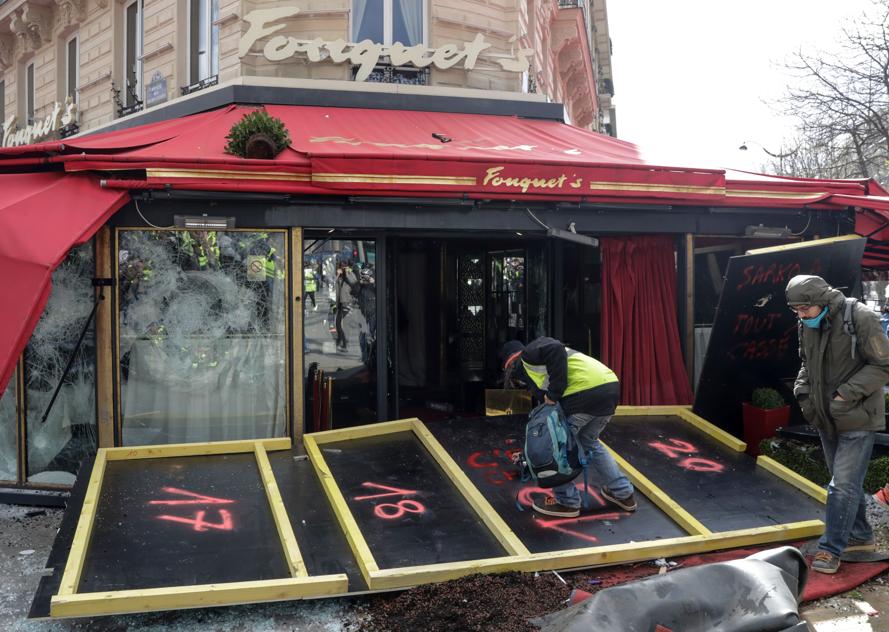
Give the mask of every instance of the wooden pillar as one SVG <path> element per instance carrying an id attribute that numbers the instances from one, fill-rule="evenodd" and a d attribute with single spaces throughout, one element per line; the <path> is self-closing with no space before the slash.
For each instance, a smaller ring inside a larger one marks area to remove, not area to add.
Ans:
<path id="1" fill-rule="evenodd" d="M 303 327 L 303 233 L 302 228 L 290 228 L 290 241 L 292 248 L 290 255 L 290 278 L 291 316 L 290 355 L 293 359 L 291 375 L 291 417 L 293 424 L 293 430 L 292 437 L 295 443 L 301 440 L 304 430 L 304 398 L 304 350 Z"/>
<path id="2" fill-rule="evenodd" d="M 96 299 L 101 292 L 105 299 L 100 302 L 95 315 L 96 349 L 96 403 L 99 447 L 111 447 L 115 446 L 114 431 L 115 418 L 114 379 L 115 373 L 113 347 L 114 336 L 113 327 L 115 321 L 113 311 L 116 282 L 109 287 L 101 286 L 95 288 Z M 104 225 L 95 236 L 95 275 L 97 279 L 113 279 L 114 272 L 112 246 L 112 232 L 110 227 Z"/>

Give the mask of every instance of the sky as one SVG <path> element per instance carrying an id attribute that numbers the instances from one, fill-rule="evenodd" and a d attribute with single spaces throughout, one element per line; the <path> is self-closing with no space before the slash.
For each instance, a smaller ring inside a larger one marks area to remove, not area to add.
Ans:
<path id="1" fill-rule="evenodd" d="M 761 147 L 778 154 L 793 136 L 792 120 L 784 118 L 771 103 L 780 98 L 787 87 L 791 75 L 780 67 L 796 50 L 813 51 L 830 48 L 839 37 L 843 23 L 872 5 L 868 0 L 607 0 L 608 25 L 612 41 L 617 137 L 640 145 L 647 160 L 660 164 L 737 169 L 757 171 L 770 160 Z M 747 152 L 737 148 L 746 141 Z"/>

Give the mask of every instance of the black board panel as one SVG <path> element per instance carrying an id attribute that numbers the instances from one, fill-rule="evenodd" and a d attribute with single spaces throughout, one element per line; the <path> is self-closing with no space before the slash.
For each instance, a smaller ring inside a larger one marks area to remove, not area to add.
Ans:
<path id="1" fill-rule="evenodd" d="M 244 454 L 109 461 L 107 465 L 91 539 L 78 592 L 89 592 L 285 578 L 290 575 L 253 452 Z"/>
<path id="2" fill-rule="evenodd" d="M 767 526 L 824 518 L 824 505 L 757 466 L 753 457 L 732 450 L 677 417 L 616 417 L 603 434 L 606 443 L 711 531 L 718 532 Z"/>
<path id="3" fill-rule="evenodd" d="M 350 593 L 368 590 L 367 586 L 354 559 L 343 532 L 319 482 L 310 461 L 304 457 L 296 457 L 291 450 L 267 453 L 304 562 L 310 576 L 345 573 L 348 577 Z"/>
<path id="4" fill-rule="evenodd" d="M 536 514 L 529 506 L 531 499 L 544 496 L 547 492 L 533 486 L 533 482 L 523 483 L 509 456 L 511 451 L 521 449 L 527 414 L 471 419 L 456 419 L 427 423 L 430 430 L 510 528 L 532 553 L 545 552 L 687 536 L 686 532 L 643 496 L 637 493 L 638 510 L 631 514 L 607 505 L 597 493 L 601 482 L 592 470 L 589 476 L 589 509 L 584 511 L 579 518 L 559 519 Z M 582 480 L 576 483 L 582 487 Z"/>
<path id="5" fill-rule="evenodd" d="M 813 274 L 821 276 L 834 287 L 856 288 L 860 273 L 860 264 L 866 240 L 862 238 L 730 258 L 711 333 L 699 382 L 695 392 L 694 413 L 738 437 L 742 437 L 742 403 L 750 400 L 753 388 L 771 387 L 779 390 L 792 405 L 793 414 L 792 423 L 804 423 L 790 389 L 799 369 L 797 319 L 785 303 L 785 289 L 788 281 L 797 274 Z"/>
<path id="6" fill-rule="evenodd" d="M 498 557 L 508 554 L 447 478 L 427 450 L 411 432 L 401 432 L 325 444 L 319 447 L 380 569 L 393 568 Z"/>
<path id="7" fill-rule="evenodd" d="M 58 591 L 79 519 L 95 460 L 95 456 L 88 456 L 82 461 L 73 487 L 69 496 L 59 529 L 55 538 L 44 568 L 52 569 L 52 574 L 41 576 L 29 611 L 28 618 L 44 618 L 50 616 L 51 599 Z"/>

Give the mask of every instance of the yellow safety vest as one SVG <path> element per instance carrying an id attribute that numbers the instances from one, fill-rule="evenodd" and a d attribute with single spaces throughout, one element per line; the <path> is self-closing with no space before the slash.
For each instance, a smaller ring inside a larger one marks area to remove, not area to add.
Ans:
<path id="1" fill-rule="evenodd" d="M 604 384 L 618 381 L 616 374 L 608 367 L 596 359 L 566 347 L 568 358 L 568 364 L 567 387 L 563 393 L 563 397 L 585 390 L 591 389 Z M 545 365 L 532 365 L 522 359 L 522 363 L 529 378 L 540 390 L 545 391 L 549 390 L 549 375 Z"/>
<path id="2" fill-rule="evenodd" d="M 309 269 L 304 270 L 305 288 L 305 292 L 316 292 L 317 286 L 315 276 L 313 271 Z"/>

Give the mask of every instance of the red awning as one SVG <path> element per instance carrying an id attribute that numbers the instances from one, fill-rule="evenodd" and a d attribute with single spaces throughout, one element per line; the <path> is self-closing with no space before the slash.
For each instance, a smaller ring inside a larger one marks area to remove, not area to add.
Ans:
<path id="1" fill-rule="evenodd" d="M 0 191 L 4 192 L 0 206 L 0 394 L 2 394 L 39 319 L 49 295 L 52 273 L 73 247 L 88 241 L 116 210 L 130 198 L 125 191 L 102 189 L 94 177 L 59 173 L 0 175 Z"/>
<path id="2" fill-rule="evenodd" d="M 156 123 L 127 133 L 115 147 L 114 132 L 95 138 L 74 139 L 0 153 L 0 167 L 62 162 L 67 171 L 104 170 L 145 170 L 148 186 L 223 190 L 295 192 L 311 194 L 409 195 L 487 198 L 580 200 L 584 198 L 610 196 L 623 200 L 651 200 L 717 202 L 725 195 L 723 170 L 663 167 L 644 162 L 636 145 L 557 122 L 506 116 L 412 111 L 273 105 L 266 109 L 285 123 L 293 142 L 275 160 L 245 160 L 223 152 L 230 127 L 254 107 L 232 106 L 179 119 L 179 125 Z"/>

